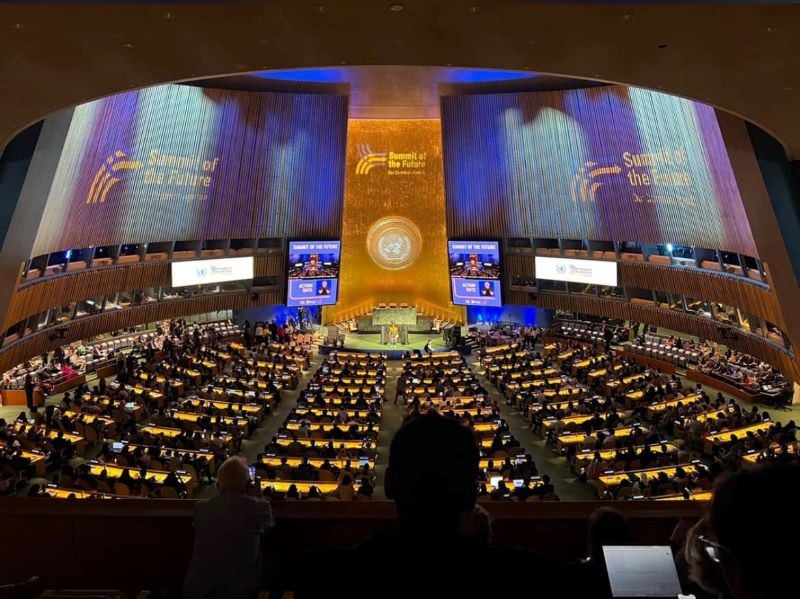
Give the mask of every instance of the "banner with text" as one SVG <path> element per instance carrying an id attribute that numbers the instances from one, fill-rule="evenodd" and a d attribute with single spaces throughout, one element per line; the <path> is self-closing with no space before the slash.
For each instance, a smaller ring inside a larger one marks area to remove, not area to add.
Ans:
<path id="1" fill-rule="evenodd" d="M 442 111 L 448 233 L 451 237 L 490 236 L 614 240 L 650 243 L 673 243 L 733 251 L 755 256 L 756 249 L 714 109 L 698 102 L 643 89 L 620 86 L 605 86 L 579 90 L 448 96 L 443 98 Z"/>

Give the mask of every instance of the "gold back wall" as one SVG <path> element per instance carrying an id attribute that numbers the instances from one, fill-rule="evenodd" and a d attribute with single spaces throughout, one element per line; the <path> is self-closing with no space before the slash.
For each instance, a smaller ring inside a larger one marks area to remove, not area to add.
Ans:
<path id="1" fill-rule="evenodd" d="M 463 310 L 451 305 L 449 287 L 440 120 L 436 119 L 349 119 L 348 131 L 342 242 L 341 285 L 338 305 L 324 309 L 324 323 L 338 322 L 368 312 L 375 304 L 393 302 L 417 305 L 420 312 L 450 320 L 463 321 Z"/>

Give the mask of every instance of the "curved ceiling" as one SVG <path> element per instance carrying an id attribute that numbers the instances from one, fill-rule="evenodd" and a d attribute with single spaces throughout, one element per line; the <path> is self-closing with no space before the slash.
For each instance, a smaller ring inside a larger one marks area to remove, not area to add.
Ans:
<path id="1" fill-rule="evenodd" d="M 190 82 L 194 85 L 254 90 L 314 91 L 349 94 L 349 114 L 351 118 L 439 118 L 441 94 L 567 89 L 604 85 L 592 81 L 541 74 L 529 71 L 518 70 L 412 66 L 366 66 L 362 65 L 264 71 L 228 77 L 206 79 Z"/>
<path id="2" fill-rule="evenodd" d="M 15 132 L 55 110 L 126 89 L 159 83 L 262 70 L 344 65 L 429 65 L 499 68 L 549 73 L 650 87 L 710 103 L 754 121 L 781 140 L 792 158 L 800 157 L 800 5 L 641 4 L 595 4 L 413 0 L 397 5 L 371 0 L 274 0 L 260 3 L 253 2 L 37 4 L 1 5 L 0 12 L 0 145 L 4 146 Z"/>

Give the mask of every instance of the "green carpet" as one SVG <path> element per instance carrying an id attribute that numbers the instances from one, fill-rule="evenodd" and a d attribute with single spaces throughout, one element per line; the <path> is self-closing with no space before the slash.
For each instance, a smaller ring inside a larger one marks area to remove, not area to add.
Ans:
<path id="1" fill-rule="evenodd" d="M 429 339 L 431 342 L 431 347 L 435 350 L 446 348 L 446 346 L 440 334 L 412 333 L 408 333 L 408 344 L 404 345 L 398 344 L 394 346 L 381 344 L 381 337 L 379 333 L 351 333 L 346 335 L 344 345 L 345 349 L 377 351 L 375 350 L 413 350 L 417 349 L 422 350 Z"/>

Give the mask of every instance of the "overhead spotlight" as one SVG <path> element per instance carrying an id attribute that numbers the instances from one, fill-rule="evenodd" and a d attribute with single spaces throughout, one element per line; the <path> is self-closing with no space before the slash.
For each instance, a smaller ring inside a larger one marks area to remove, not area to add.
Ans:
<path id="1" fill-rule="evenodd" d="M 666 246 L 667 251 L 671 253 L 673 250 L 673 246 L 671 243 L 667 243 Z"/>
<path id="2" fill-rule="evenodd" d="M 405 7 L 403 4 L 397 3 L 393 3 L 389 5 L 389 10 L 393 12 L 401 12 L 403 11 Z"/>

